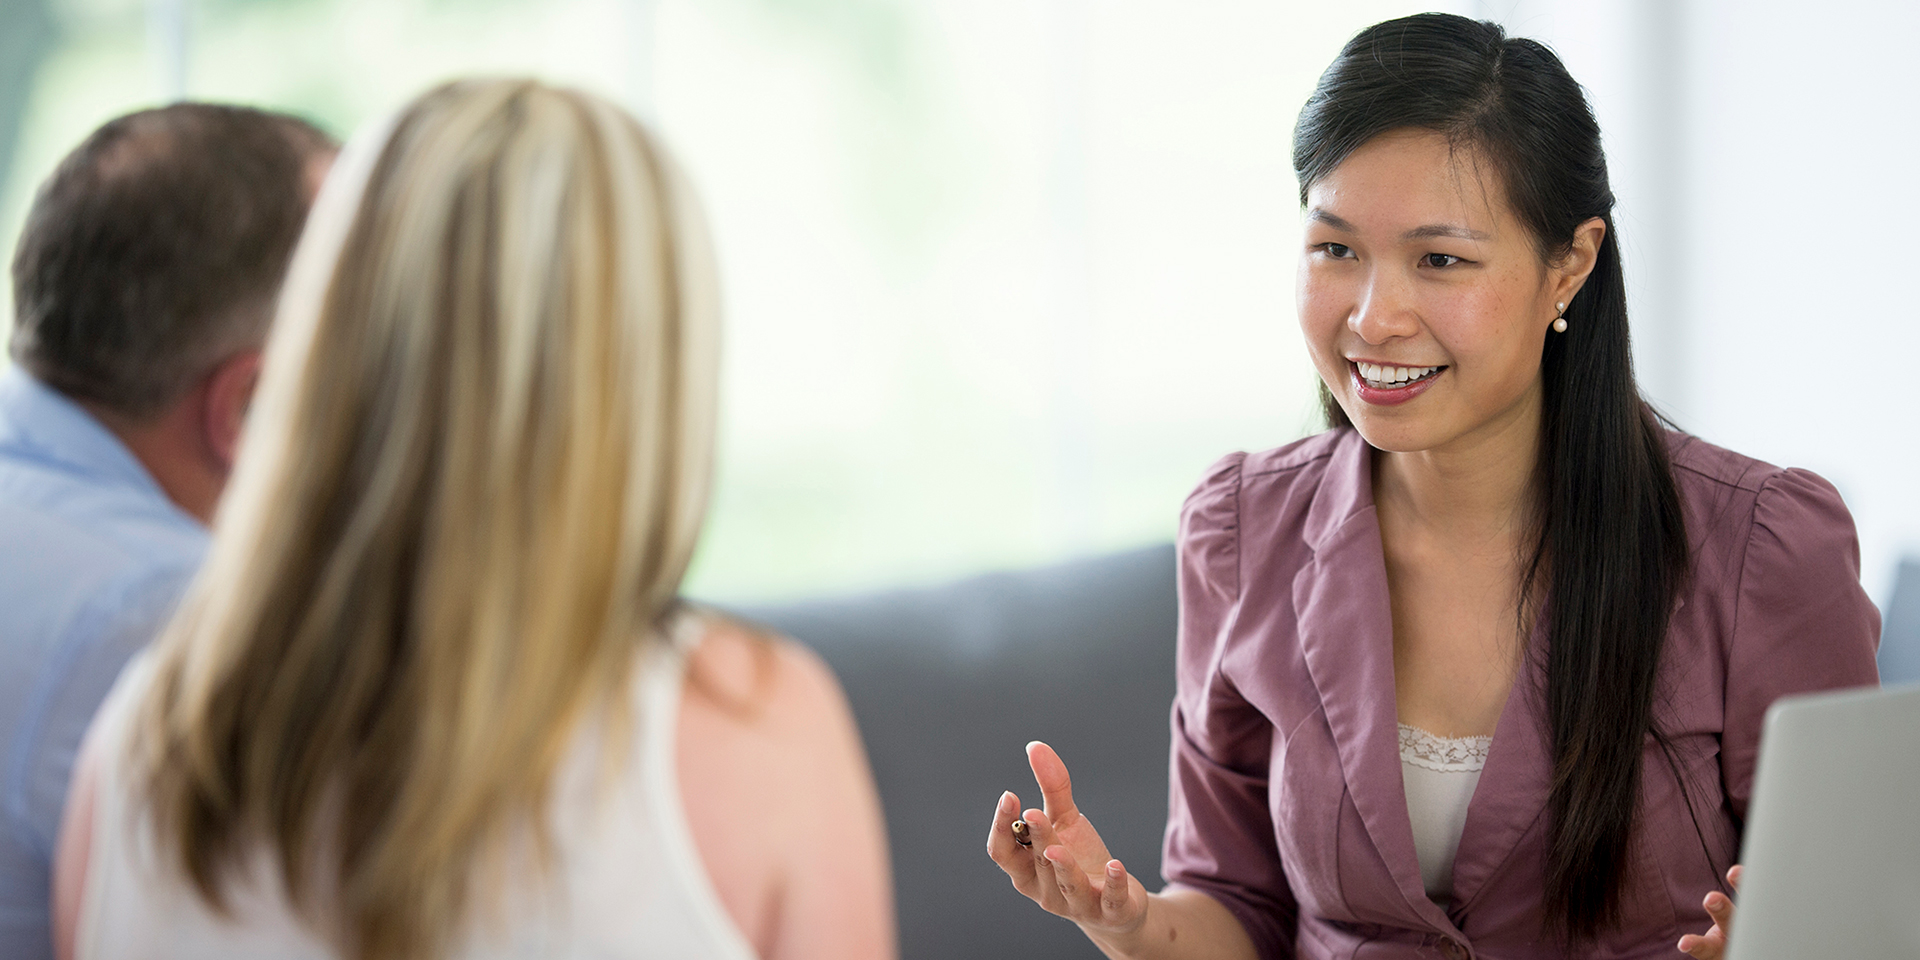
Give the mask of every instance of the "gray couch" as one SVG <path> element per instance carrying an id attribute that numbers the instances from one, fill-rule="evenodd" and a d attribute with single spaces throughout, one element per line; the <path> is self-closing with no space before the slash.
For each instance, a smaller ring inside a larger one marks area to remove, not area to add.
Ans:
<path id="1" fill-rule="evenodd" d="M 1894 593 L 1884 614 L 1878 662 L 1882 683 L 1887 685 L 1920 682 L 1920 557 L 1906 557 L 1899 565 Z"/>
<path id="2" fill-rule="evenodd" d="M 902 956 L 908 960 L 1010 960 L 1101 956 L 1070 923 L 1047 915 L 1018 894 L 985 853 L 986 830 L 999 792 L 1013 788 L 1024 805 L 1037 806 L 1040 798 L 1024 759 L 1024 743 L 1039 738 L 1054 745 L 1073 771 L 1076 797 L 1127 867 L 1157 890 L 1166 805 L 1176 610 L 1173 548 L 1165 545 L 1030 571 L 987 575 L 940 587 L 769 606 L 734 606 L 734 612 L 797 638 L 821 653 L 840 678 L 862 730 L 886 811 L 898 905 Z"/>
<path id="3" fill-rule="evenodd" d="M 1074 773 L 1077 798 L 1130 869 L 1157 888 L 1167 788 L 1168 712 L 1172 696 L 1176 609 L 1173 547 L 1161 546 L 1031 571 L 984 576 L 941 587 L 734 610 L 808 643 L 835 668 L 858 717 L 886 808 L 899 910 L 902 956 L 908 960 L 954 960 L 1100 957 L 1071 924 L 1048 916 L 1017 894 L 984 854 L 985 830 L 998 792 L 1013 788 L 1027 806 L 1039 802 L 1022 750 L 1028 739 L 1044 739 L 1056 746 Z M 1894 597 L 1886 612 L 1880 658 L 1883 683 L 1920 681 L 1920 557 L 1902 562 Z"/>

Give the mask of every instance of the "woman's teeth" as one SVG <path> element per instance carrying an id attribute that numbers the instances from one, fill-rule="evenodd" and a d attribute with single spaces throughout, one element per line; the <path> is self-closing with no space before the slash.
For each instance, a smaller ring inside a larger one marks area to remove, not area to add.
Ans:
<path id="1" fill-rule="evenodd" d="M 1442 369 L 1442 366 L 1416 367 L 1397 367 L 1355 362 L 1355 366 L 1370 387 L 1381 388 L 1391 388 L 1423 379 Z"/>

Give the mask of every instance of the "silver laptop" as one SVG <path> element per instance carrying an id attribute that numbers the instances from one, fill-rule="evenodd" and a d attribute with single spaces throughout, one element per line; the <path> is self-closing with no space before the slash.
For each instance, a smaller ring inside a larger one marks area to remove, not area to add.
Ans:
<path id="1" fill-rule="evenodd" d="M 1808 958 L 1920 958 L 1920 685 L 1878 690 L 1867 689 L 1783 698 L 1768 711 L 1742 852 L 1744 869 L 1727 960 L 1804 960 Z"/>

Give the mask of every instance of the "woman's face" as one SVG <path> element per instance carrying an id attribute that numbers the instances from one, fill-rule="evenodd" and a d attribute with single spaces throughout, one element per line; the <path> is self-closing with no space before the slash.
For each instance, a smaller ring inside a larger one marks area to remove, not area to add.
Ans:
<path id="1" fill-rule="evenodd" d="M 1397 453 L 1434 450 L 1511 430 L 1533 431 L 1540 410 L 1542 344 L 1559 312 L 1591 270 L 1605 225 L 1597 218 L 1582 225 L 1564 263 L 1544 264 L 1532 236 L 1509 208 L 1496 172 L 1469 148 L 1456 149 L 1438 132 L 1409 131 L 1384 134 L 1365 144 L 1308 190 L 1305 257 L 1301 261 L 1298 290 L 1300 319 L 1317 371 L 1361 434 L 1375 447 Z"/>

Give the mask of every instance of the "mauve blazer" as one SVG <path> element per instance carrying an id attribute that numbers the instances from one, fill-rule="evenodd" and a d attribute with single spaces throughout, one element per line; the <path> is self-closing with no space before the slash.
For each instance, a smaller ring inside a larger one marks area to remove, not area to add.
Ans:
<path id="1" fill-rule="evenodd" d="M 1499 720 L 1453 866 L 1454 903 L 1445 911 L 1424 894 L 1401 777 L 1387 580 L 1371 487 L 1370 448 L 1356 432 L 1342 428 L 1264 453 L 1232 455 L 1219 462 L 1185 504 L 1179 542 L 1181 612 L 1164 872 L 1169 883 L 1208 893 L 1239 918 L 1264 958 L 1551 957 L 1563 955 L 1543 928 L 1544 857 L 1550 758 L 1544 728 L 1542 657 L 1529 657 Z M 1812 472 L 1776 468 L 1678 433 L 1668 442 L 1692 551 L 1692 577 L 1672 618 L 1656 699 L 1656 722 L 1670 737 L 1687 792 L 1650 737 L 1643 757 L 1641 803 L 1622 925 L 1581 952 L 1593 957 L 1678 959 L 1678 937 L 1711 926 L 1700 901 L 1737 857 L 1765 709 L 1782 694 L 1875 683 L 1879 616 L 1860 587 L 1858 551 L 1851 519 L 1835 489 Z"/>

